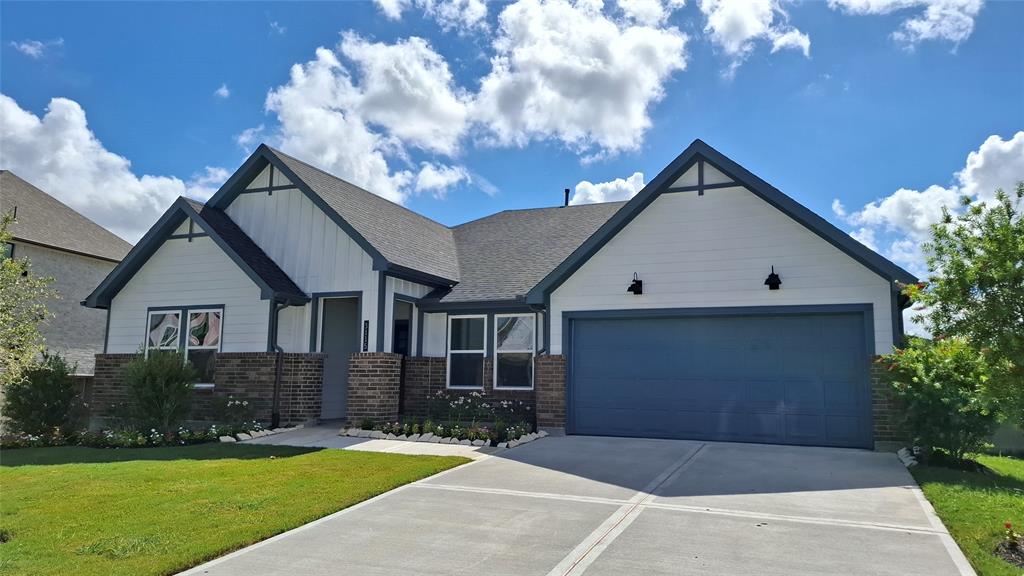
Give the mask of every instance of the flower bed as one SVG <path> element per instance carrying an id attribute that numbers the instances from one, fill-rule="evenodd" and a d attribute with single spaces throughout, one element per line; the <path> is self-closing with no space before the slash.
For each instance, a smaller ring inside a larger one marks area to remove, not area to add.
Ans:
<path id="1" fill-rule="evenodd" d="M 196 429 L 180 427 L 174 432 L 165 434 L 153 429 L 146 431 L 129 428 L 75 431 L 69 432 L 56 428 L 49 434 L 36 435 L 22 433 L 6 434 L 0 438 L 0 448 L 5 449 L 58 446 L 78 446 L 98 448 L 135 448 L 189 445 L 221 441 L 225 438 L 241 439 L 265 435 L 270 431 L 265 431 L 257 421 L 229 425 L 212 425 L 208 428 Z"/>
<path id="2" fill-rule="evenodd" d="M 525 428 L 513 427 L 502 432 L 491 430 L 485 427 L 475 428 L 461 428 L 457 426 L 446 428 L 442 425 L 414 424 L 396 422 L 391 424 L 379 425 L 369 428 L 360 427 L 342 428 L 338 435 L 352 437 L 447 444 L 456 444 L 480 447 L 488 446 L 502 448 L 511 448 L 548 436 L 547 432 L 528 432 Z M 427 430 L 422 433 L 416 430 Z"/>

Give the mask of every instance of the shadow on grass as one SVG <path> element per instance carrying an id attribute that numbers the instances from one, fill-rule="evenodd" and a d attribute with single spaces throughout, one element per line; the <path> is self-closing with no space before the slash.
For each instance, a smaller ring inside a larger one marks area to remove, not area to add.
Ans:
<path id="1" fill-rule="evenodd" d="M 981 489 L 995 493 L 1004 492 L 1008 494 L 1024 498 L 1024 478 L 1006 474 L 991 468 L 987 468 L 983 471 L 970 471 L 938 466 L 922 466 L 912 469 L 912 473 L 919 483 L 935 483 L 949 485 L 957 485 L 974 489 Z"/>
<path id="2" fill-rule="evenodd" d="M 208 443 L 187 446 L 169 447 L 125 448 L 94 448 L 71 446 L 55 447 L 7 449 L 0 451 L 0 467 L 12 467 L 32 465 L 49 465 L 103 463 L 135 461 L 205 460 L 228 459 L 260 459 L 272 457 L 279 458 L 297 456 L 321 450 L 321 448 L 259 445 L 243 445 L 224 443 Z"/>

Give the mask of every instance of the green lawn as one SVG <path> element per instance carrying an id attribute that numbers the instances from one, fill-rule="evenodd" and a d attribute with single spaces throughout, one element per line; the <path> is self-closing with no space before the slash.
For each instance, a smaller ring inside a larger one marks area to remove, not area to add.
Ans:
<path id="1" fill-rule="evenodd" d="M 463 458 L 404 455 L 252 445 L 208 444 L 184 447 L 110 450 L 72 447 L 7 450 L 0 453 L 0 529 L 9 540 L 0 545 L 0 574 L 150 575 L 172 573 L 303 524 L 399 486 L 469 461 Z"/>
<path id="2" fill-rule="evenodd" d="M 979 456 L 978 461 L 993 470 L 995 474 L 968 472 L 936 467 L 918 467 L 911 470 L 929 500 L 980 576 L 1020 576 L 1024 571 L 993 555 L 992 551 L 1001 540 L 1004 522 L 1011 521 L 1018 531 L 1024 528 L 1024 460 L 1005 457 Z"/>

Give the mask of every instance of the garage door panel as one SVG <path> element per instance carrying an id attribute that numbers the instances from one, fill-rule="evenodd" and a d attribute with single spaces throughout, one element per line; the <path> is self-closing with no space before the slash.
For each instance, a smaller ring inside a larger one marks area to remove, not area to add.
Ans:
<path id="1" fill-rule="evenodd" d="M 824 407 L 824 386 L 822 381 L 805 378 L 791 378 L 786 381 L 784 393 L 784 405 L 787 410 L 796 411 L 821 411 Z"/>
<path id="2" fill-rule="evenodd" d="M 870 401 L 863 315 L 845 314 L 573 320 L 570 329 L 570 431 L 575 433 L 845 446 L 870 446 Z"/>

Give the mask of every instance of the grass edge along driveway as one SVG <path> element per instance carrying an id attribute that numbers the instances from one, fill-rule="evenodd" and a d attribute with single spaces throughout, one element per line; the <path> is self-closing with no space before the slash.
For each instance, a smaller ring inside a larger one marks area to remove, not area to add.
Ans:
<path id="1" fill-rule="evenodd" d="M 1003 536 L 1003 524 L 1009 520 L 1019 532 L 1024 526 L 1024 460 L 1007 457 L 979 456 L 977 460 L 992 470 L 994 474 L 954 470 L 947 468 L 922 466 L 911 468 L 911 472 L 943 522 L 980 576 L 1021 576 L 1024 571 L 995 556 L 992 552 Z"/>
<path id="2" fill-rule="evenodd" d="M 0 574 L 148 575 L 171 574 L 327 515 L 400 486 L 467 462 L 465 458 L 405 455 L 256 445 L 207 444 L 183 447 L 108 450 L 74 447 L 17 449 L 0 452 L 0 528 L 9 540 L 0 545 Z"/>

